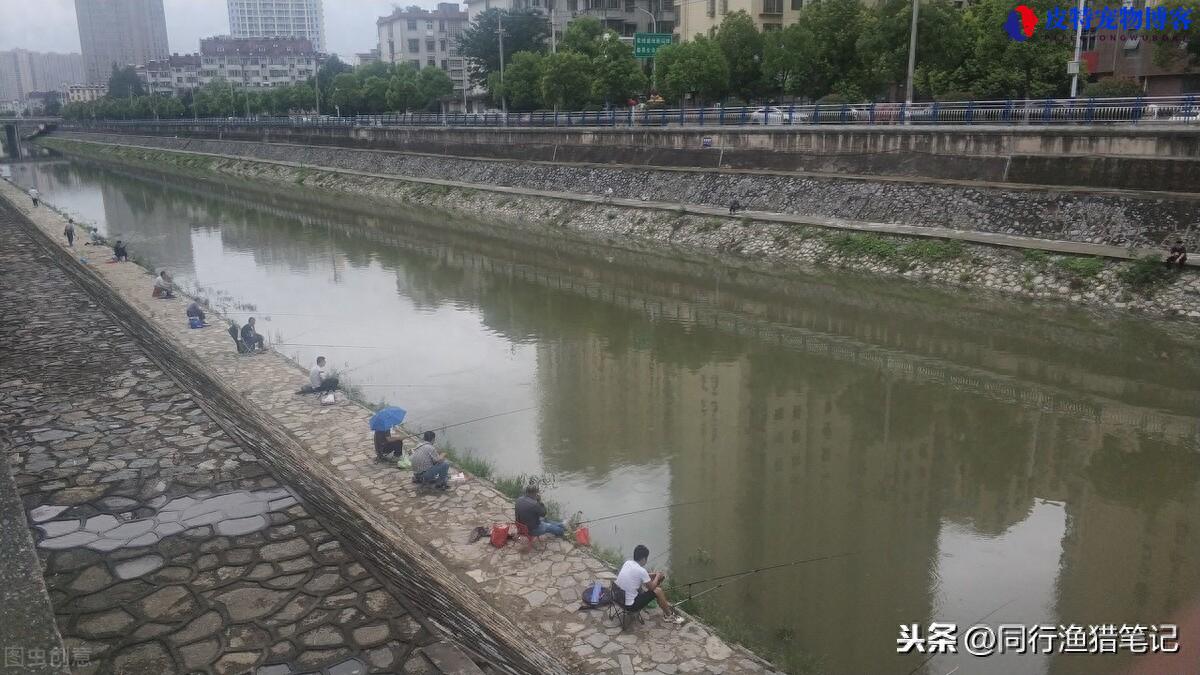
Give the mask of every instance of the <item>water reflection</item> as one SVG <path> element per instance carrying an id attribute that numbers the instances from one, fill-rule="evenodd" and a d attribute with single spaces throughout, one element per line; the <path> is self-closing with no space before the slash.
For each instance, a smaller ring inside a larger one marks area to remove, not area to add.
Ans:
<path id="1" fill-rule="evenodd" d="M 258 315 L 263 330 L 303 363 L 323 352 L 371 397 L 402 404 L 417 423 L 434 426 L 534 405 L 536 410 L 450 430 L 451 442 L 493 457 L 502 473 L 549 473 L 558 478 L 550 496 L 593 516 L 703 499 L 697 504 L 598 523 L 592 532 L 602 544 L 627 549 L 644 541 L 681 581 L 833 553 L 857 552 L 850 557 L 747 577 L 704 598 L 794 665 L 835 673 L 898 672 L 1120 672 L 1131 665 L 1126 657 L 1012 656 L 996 658 L 896 656 L 898 624 L 930 621 L 1044 623 L 1165 623 L 1196 603 L 1200 480 L 1196 417 L 1200 365 L 1189 329 L 865 280 L 822 272 L 786 274 L 674 258 L 440 217 L 382 205 L 174 179 L 79 163 L 13 165 L 15 179 L 101 227 L 237 316 Z"/>

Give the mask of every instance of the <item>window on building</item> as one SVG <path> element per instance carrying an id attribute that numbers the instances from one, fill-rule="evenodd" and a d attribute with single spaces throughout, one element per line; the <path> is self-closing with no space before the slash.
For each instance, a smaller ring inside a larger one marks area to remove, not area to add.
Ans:
<path id="1" fill-rule="evenodd" d="M 433 30 L 434 26 L 434 22 L 431 20 L 427 20 L 426 23 L 426 30 Z"/>
<path id="2" fill-rule="evenodd" d="M 782 29 L 782 25 L 774 23 L 763 23 L 763 31 L 766 32 L 778 31 Z"/>
<path id="3" fill-rule="evenodd" d="M 438 28 L 439 32 L 445 32 L 446 30 L 446 22 L 443 18 L 438 21 Z"/>
<path id="4" fill-rule="evenodd" d="M 567 0 L 567 4 L 568 10 L 574 12 L 578 11 L 579 6 L 578 5 L 578 0 Z"/>
<path id="5" fill-rule="evenodd" d="M 782 0 L 763 0 L 763 7 L 762 14 L 782 14 L 783 8 Z"/>
<path id="6" fill-rule="evenodd" d="M 607 0 L 606 5 L 608 9 L 620 9 L 622 4 L 621 0 Z"/>
<path id="7" fill-rule="evenodd" d="M 417 21 L 412 19 L 408 19 L 406 23 L 407 23 L 407 30 L 417 30 Z"/>
<path id="8" fill-rule="evenodd" d="M 635 10 L 635 0 L 625 0 L 624 6 L 624 11 L 628 13 L 633 13 Z"/>
<path id="9" fill-rule="evenodd" d="M 411 53 L 418 53 L 420 50 L 420 41 L 417 39 L 408 39 L 408 51 Z"/>
<path id="10" fill-rule="evenodd" d="M 439 42 L 439 51 L 444 52 L 447 50 L 447 40 L 445 39 L 440 39 Z"/>
<path id="11" fill-rule="evenodd" d="M 716 15 L 716 0 L 707 0 L 707 4 L 706 11 L 707 16 L 712 17 Z"/>
<path id="12" fill-rule="evenodd" d="M 414 68 L 415 69 L 419 69 L 420 67 L 420 61 L 415 59 L 410 59 L 408 62 L 410 66 Z"/>
<path id="13" fill-rule="evenodd" d="M 435 39 L 427 39 L 425 43 L 426 45 L 426 51 L 432 52 L 435 51 Z"/>
<path id="14" fill-rule="evenodd" d="M 791 10 L 799 10 L 803 9 L 803 0 L 791 0 Z"/>
<path id="15" fill-rule="evenodd" d="M 427 65 L 431 67 L 436 67 L 436 61 L 434 57 L 430 55 L 427 59 Z"/>
<path id="16" fill-rule="evenodd" d="M 448 60 L 442 58 L 440 68 L 444 71 L 448 71 L 449 69 Z"/>

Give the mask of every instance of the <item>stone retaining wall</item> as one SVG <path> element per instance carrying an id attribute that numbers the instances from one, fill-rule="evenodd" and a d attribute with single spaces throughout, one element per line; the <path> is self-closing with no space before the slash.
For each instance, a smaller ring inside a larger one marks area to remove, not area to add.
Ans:
<path id="1" fill-rule="evenodd" d="M 321 190 L 389 205 L 399 204 L 468 215 L 471 219 L 503 224 L 552 237 L 584 237 L 614 246 L 691 255 L 723 256 L 730 260 L 811 269 L 828 266 L 955 287 L 985 289 L 1028 298 L 1057 300 L 1100 308 L 1142 311 L 1155 315 L 1200 318 L 1200 275 L 1191 268 L 1179 270 L 1143 288 L 1124 281 L 1134 263 L 1111 259 L 1055 255 L 988 245 L 833 230 L 820 226 L 738 217 L 669 208 L 660 203 L 641 207 L 605 203 L 597 199 L 581 200 L 406 181 L 402 178 L 139 148 L 57 141 L 58 146 L 94 156 L 161 170 L 173 170 L 199 177 L 220 176 Z"/>
<path id="2" fill-rule="evenodd" d="M 301 163 L 307 165 L 464 182 L 482 185 L 569 192 L 625 198 L 726 207 L 735 199 L 743 209 L 828 218 L 1017 235 L 1078 242 L 1154 246 L 1182 236 L 1194 250 L 1200 246 L 1200 197 L 1143 193 L 1039 189 L 946 182 L 854 178 L 761 172 L 663 169 L 536 162 L 497 161 L 385 151 L 224 140 L 58 132 L 59 137 Z"/>

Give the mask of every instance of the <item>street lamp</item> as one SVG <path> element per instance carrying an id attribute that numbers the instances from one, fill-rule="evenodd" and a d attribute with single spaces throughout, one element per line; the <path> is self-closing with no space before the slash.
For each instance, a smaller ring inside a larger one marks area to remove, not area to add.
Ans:
<path id="1" fill-rule="evenodd" d="M 911 106 L 913 97 L 913 84 L 916 54 L 918 22 L 919 6 L 920 0 L 912 0 L 912 15 L 908 61 L 905 100 L 907 106 Z"/>

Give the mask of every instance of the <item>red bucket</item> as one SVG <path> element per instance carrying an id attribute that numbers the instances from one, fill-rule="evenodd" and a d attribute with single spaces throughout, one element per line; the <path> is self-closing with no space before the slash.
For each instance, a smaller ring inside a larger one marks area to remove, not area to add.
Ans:
<path id="1" fill-rule="evenodd" d="M 505 546 L 509 537 L 509 524 L 494 524 L 491 530 L 490 539 L 491 543 L 494 547 L 501 548 Z"/>

